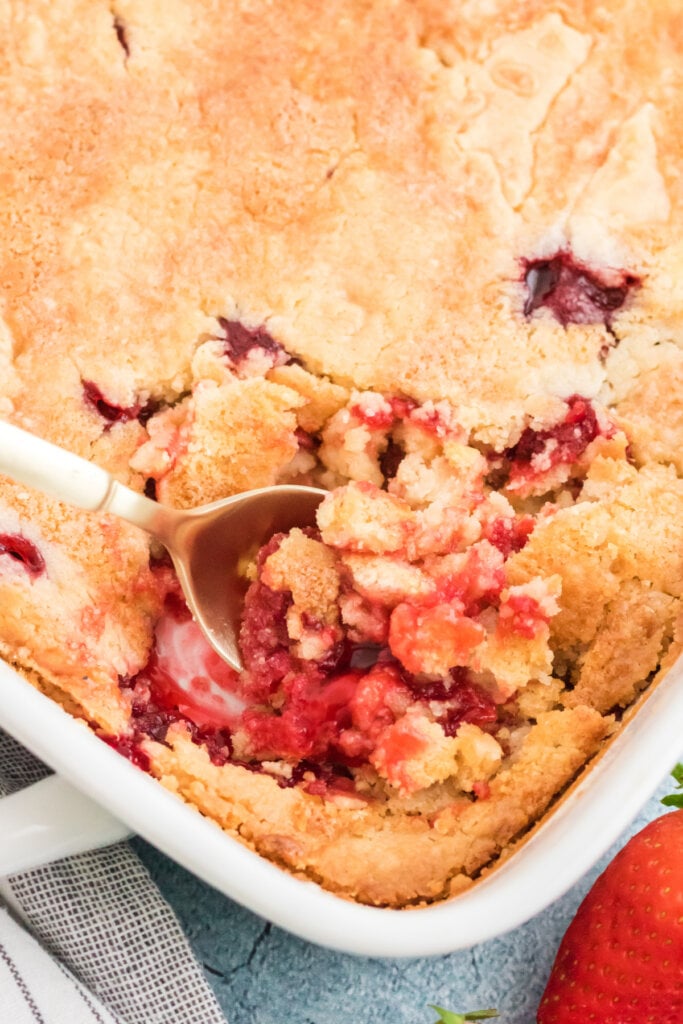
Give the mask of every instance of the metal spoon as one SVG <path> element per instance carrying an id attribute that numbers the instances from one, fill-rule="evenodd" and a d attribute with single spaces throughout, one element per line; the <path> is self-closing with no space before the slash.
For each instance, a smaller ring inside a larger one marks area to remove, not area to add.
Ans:
<path id="1" fill-rule="evenodd" d="M 263 544 L 276 532 L 314 524 L 316 510 L 326 492 L 317 488 L 293 485 L 281 485 L 252 490 L 191 510 L 178 510 L 159 504 L 121 484 L 102 468 L 70 452 L 10 424 L 0 421 L 0 472 L 70 504 L 101 513 L 112 513 L 148 532 L 160 542 L 169 552 L 190 610 L 211 646 L 237 671 L 243 669 L 237 643 L 246 583 L 238 571 L 241 557 Z"/>

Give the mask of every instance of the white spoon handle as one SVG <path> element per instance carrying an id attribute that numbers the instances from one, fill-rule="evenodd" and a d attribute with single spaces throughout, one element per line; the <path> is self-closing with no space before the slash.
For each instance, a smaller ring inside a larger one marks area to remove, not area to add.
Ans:
<path id="1" fill-rule="evenodd" d="M 125 486 L 100 467 L 68 451 L 4 421 L 0 421 L 0 473 L 68 503 L 90 511 L 110 512 L 151 533 L 169 547 L 173 547 L 173 538 L 181 517 L 175 510 L 162 506 Z"/>
<path id="2" fill-rule="evenodd" d="M 115 481 L 105 470 L 72 453 L 8 423 L 0 420 L 0 472 L 9 476 L 15 480 L 40 490 L 66 502 L 88 510 L 97 510 L 105 504 L 110 490 Z"/>

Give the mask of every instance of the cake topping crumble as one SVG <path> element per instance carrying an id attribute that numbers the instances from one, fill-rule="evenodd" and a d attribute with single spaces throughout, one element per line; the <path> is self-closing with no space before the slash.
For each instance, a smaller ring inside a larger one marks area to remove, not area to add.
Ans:
<path id="1" fill-rule="evenodd" d="M 547 308 L 565 328 L 570 324 L 603 323 L 606 327 L 610 326 L 614 314 L 623 307 L 632 291 L 640 286 L 641 281 L 639 277 L 626 271 L 607 268 L 595 269 L 576 259 L 570 251 L 562 250 L 552 257 L 540 259 L 524 260 L 524 282 L 528 291 L 523 310 L 526 317 L 530 317 L 536 309 Z"/>
<path id="2" fill-rule="evenodd" d="M 561 488 L 573 495 L 597 452 L 622 452 L 615 422 L 599 404 L 577 393 L 528 410 L 526 426 L 511 447 L 496 452 L 477 444 L 459 421 L 457 408 L 445 401 L 424 402 L 374 391 L 353 391 L 320 432 L 309 418 L 292 435 L 316 472 L 329 475 L 330 492 L 317 510 L 317 527 L 274 535 L 250 563 L 240 638 L 244 671 L 238 676 L 211 651 L 188 613 L 169 565 L 151 564 L 167 597 L 147 665 L 121 687 L 131 704 L 131 734 L 108 740 L 141 767 L 151 742 L 172 746 L 180 732 L 205 749 L 214 766 L 228 763 L 273 776 L 279 785 L 327 798 L 409 798 L 444 783 L 474 800 L 486 798 L 487 783 L 510 748 L 510 733 L 526 720 L 516 707 L 527 687 L 547 687 L 551 679 L 550 621 L 559 613 L 560 576 L 540 571 L 521 583 L 509 575 L 509 564 L 528 545 L 538 523 L 556 514 L 548 500 Z M 223 320 L 230 373 L 242 381 L 269 371 L 281 348 L 264 329 Z M 111 406 L 93 384 L 88 393 L 102 415 L 117 423 L 137 410 Z M 376 483 L 366 479 L 369 464 L 377 469 Z"/>
<path id="3" fill-rule="evenodd" d="M 545 679 L 551 664 L 548 621 L 557 613 L 558 579 L 535 579 L 523 587 L 508 586 L 505 561 L 525 546 L 537 521 L 533 515 L 517 512 L 503 494 L 492 492 L 486 482 L 487 459 L 470 444 L 447 403 L 423 405 L 368 392 L 352 397 L 350 422 L 379 433 L 397 429 L 403 455 L 386 490 L 361 478 L 333 488 L 319 508 L 317 527 L 275 535 L 260 551 L 251 567 L 240 636 L 245 671 L 237 677 L 207 647 L 172 585 L 149 662 L 132 682 L 134 732 L 164 742 L 173 722 L 186 722 L 192 740 L 205 746 L 212 761 L 218 756 L 268 774 L 274 764 L 286 782 L 318 795 L 347 794 L 369 774 L 396 795 L 407 796 L 450 778 L 476 798 L 475 784 L 486 782 L 488 767 L 499 763 L 502 707 L 529 678 Z M 508 456 L 513 471 L 541 472 L 548 461 L 571 462 L 602 429 L 591 403 L 573 395 L 562 422 L 544 431 L 528 430 Z M 517 676 L 510 678 L 500 660 L 502 644 L 514 644 Z M 481 766 L 471 778 L 464 762 Z M 230 754 L 219 735 L 230 736 Z"/>

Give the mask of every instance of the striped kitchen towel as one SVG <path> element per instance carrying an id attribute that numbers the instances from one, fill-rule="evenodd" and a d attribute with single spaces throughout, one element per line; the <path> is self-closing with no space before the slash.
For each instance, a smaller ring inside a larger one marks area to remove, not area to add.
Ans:
<path id="1" fill-rule="evenodd" d="M 104 849 L 75 856 L 0 881 L 0 1021 L 4 1024 L 227 1024 L 173 913 L 133 850 L 124 842 Z M 12 738 L 0 731 L 0 797 L 47 776 L 48 770 Z"/>

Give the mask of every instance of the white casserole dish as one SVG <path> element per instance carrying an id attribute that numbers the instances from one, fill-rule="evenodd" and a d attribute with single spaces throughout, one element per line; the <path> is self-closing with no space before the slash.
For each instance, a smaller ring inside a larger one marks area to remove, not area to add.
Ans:
<path id="1" fill-rule="evenodd" d="M 123 758 L 4 663 L 0 662 L 0 725 L 60 774 L 0 801 L 0 874 L 8 874 L 72 853 L 101 846 L 136 832 L 216 889 L 283 928 L 303 938 L 341 951 L 369 956 L 421 956 L 446 953 L 480 943 L 520 925 L 565 892 L 600 857 L 646 802 L 683 750 L 683 663 L 679 663 L 642 701 L 639 710 L 515 854 L 461 896 L 439 904 L 411 910 L 379 909 L 355 904 L 289 874 L 249 850 Z"/>

